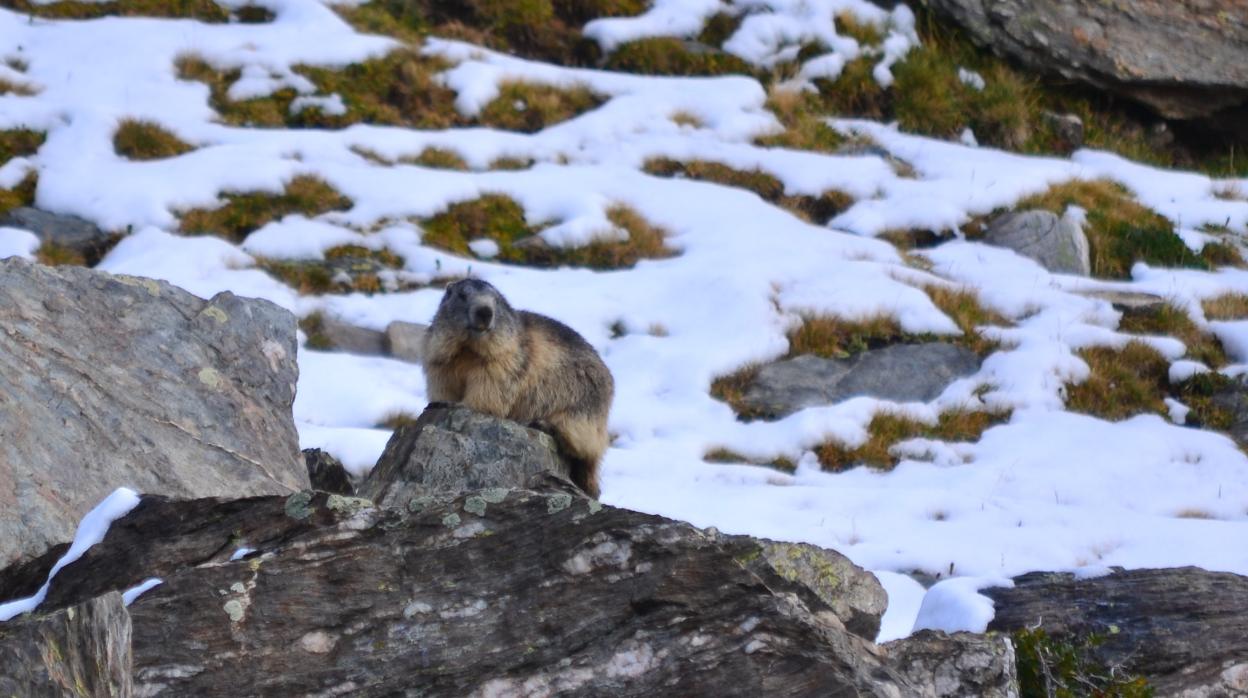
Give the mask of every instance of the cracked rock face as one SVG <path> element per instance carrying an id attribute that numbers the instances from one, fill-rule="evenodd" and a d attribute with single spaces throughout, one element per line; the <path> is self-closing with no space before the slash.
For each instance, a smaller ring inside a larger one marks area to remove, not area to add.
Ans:
<path id="1" fill-rule="evenodd" d="M 230 496 L 288 493 L 308 486 L 291 413 L 297 375 L 294 317 L 274 304 L 223 293 L 206 301 L 163 282 L 72 267 L 51 268 L 12 259 L 0 261 L 0 567 L 72 538 L 79 517 L 118 486 L 181 497 Z"/>

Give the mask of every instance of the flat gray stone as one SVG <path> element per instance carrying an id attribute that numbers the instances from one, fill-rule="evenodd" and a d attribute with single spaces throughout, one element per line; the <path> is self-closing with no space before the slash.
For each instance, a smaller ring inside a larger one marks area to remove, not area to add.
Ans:
<path id="1" fill-rule="evenodd" d="M 1030 210 L 1003 214 L 989 223 L 983 239 L 986 243 L 1011 249 L 1023 256 L 1032 259 L 1051 272 L 1088 276 L 1091 272 L 1089 246 L 1086 236 L 1078 225 L 1068 219 L 1043 210 Z"/>
<path id="2" fill-rule="evenodd" d="M 386 334 L 379 331 L 356 326 L 328 314 L 321 316 L 319 329 L 321 337 L 328 343 L 331 349 L 352 354 L 378 356 L 386 354 Z"/>
<path id="3" fill-rule="evenodd" d="M 109 244 L 112 236 L 89 221 L 75 216 L 56 214 L 29 207 L 19 207 L 0 215 L 0 225 L 28 230 L 33 233 L 44 243 L 52 243 L 83 254 L 90 263 L 94 263 Z"/>
<path id="4" fill-rule="evenodd" d="M 754 382 L 746 391 L 743 402 L 749 410 L 771 418 L 779 418 L 807 407 L 834 404 L 853 397 L 867 396 L 899 402 L 926 402 L 936 398 L 952 381 L 977 372 L 980 362 L 975 353 L 961 346 L 939 342 L 918 344 L 901 344 L 862 352 L 846 359 L 826 359 L 811 355 L 804 355 L 770 364 L 761 368 Z"/>

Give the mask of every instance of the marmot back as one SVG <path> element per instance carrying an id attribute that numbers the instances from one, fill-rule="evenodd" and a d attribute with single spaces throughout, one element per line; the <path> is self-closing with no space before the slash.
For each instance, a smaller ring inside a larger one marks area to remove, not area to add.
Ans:
<path id="1" fill-rule="evenodd" d="M 572 479 L 592 497 L 599 496 L 598 467 L 608 445 L 607 420 L 614 392 L 612 375 L 593 347 L 571 328 L 551 318 L 536 313 L 514 310 L 494 286 L 478 279 L 464 279 L 448 286 L 424 341 L 424 368 L 430 401 L 455 402 L 495 416 L 542 428 L 556 437 L 560 450 L 573 462 Z"/>

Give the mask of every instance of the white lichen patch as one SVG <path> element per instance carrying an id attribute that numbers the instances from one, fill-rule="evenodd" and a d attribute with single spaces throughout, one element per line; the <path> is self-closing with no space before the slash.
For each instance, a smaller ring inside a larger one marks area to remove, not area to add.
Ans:
<path id="1" fill-rule="evenodd" d="M 557 493 L 547 496 L 547 510 L 548 514 L 553 514 L 566 509 L 572 504 L 572 495 L 565 493 Z"/>
<path id="2" fill-rule="evenodd" d="M 231 599 L 224 604 L 223 609 L 230 619 L 232 623 L 238 623 L 242 621 L 245 616 L 246 607 L 250 604 L 246 598 L 240 598 L 238 599 Z"/>
<path id="3" fill-rule="evenodd" d="M 404 607 L 403 614 L 404 618 L 409 620 L 417 615 L 430 613 L 434 610 L 433 606 L 425 602 L 413 600 Z"/>
<path id="4" fill-rule="evenodd" d="M 455 539 L 464 539 L 473 538 L 486 532 L 487 528 L 485 524 L 479 521 L 474 521 L 465 525 L 455 528 L 452 534 Z"/>
<path id="5" fill-rule="evenodd" d="M 597 568 L 609 567 L 622 570 L 628 569 L 628 564 L 631 557 L 631 541 L 606 540 L 589 549 L 580 551 L 563 563 L 563 570 L 569 574 L 576 575 L 586 574 Z"/>
<path id="6" fill-rule="evenodd" d="M 656 667 L 658 663 L 653 648 L 647 644 L 639 644 L 634 647 L 617 653 L 609 661 L 605 667 L 607 676 L 614 678 L 636 678 Z"/>
<path id="7" fill-rule="evenodd" d="M 475 495 L 467 498 L 464 503 L 464 511 L 480 516 L 484 516 L 487 506 L 487 501 L 481 496 Z"/>
<path id="8" fill-rule="evenodd" d="M 456 513 L 451 512 L 445 515 L 441 521 L 443 525 L 449 528 L 457 527 L 460 524 L 461 520 L 460 516 Z"/>
<path id="9" fill-rule="evenodd" d="M 325 654 L 331 652 L 337 644 L 339 636 L 318 630 L 306 633 L 299 639 L 298 644 L 303 651 L 315 654 Z"/>
<path id="10" fill-rule="evenodd" d="M 483 612 L 488 607 L 484 599 L 476 599 L 476 600 L 457 606 L 442 610 L 438 614 L 440 618 L 447 619 L 464 618 L 476 616 Z"/>

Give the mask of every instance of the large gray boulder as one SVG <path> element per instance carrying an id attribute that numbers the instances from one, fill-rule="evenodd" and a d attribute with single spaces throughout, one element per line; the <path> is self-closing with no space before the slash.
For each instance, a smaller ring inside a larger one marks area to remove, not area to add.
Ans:
<path id="1" fill-rule="evenodd" d="M 53 268 L 13 259 L 0 260 L 0 483 L 0 562 L 0 568 L 71 537 L 81 516 L 118 486 L 181 497 L 242 496 L 291 492 L 308 487 L 291 412 L 297 376 L 294 316 L 271 303 L 222 293 L 207 302 L 167 283 L 73 267 Z"/>
<path id="2" fill-rule="evenodd" d="M 1051 637 L 1077 644 L 1091 637 L 1098 638 L 1089 649 L 1098 664 L 1144 677 L 1159 696 L 1248 696 L 1248 577 L 1189 568 L 1121 570 L 1099 577 L 1081 580 L 1068 573 L 1031 573 L 1015 578 L 1013 588 L 994 588 L 983 591 L 995 604 L 995 616 L 989 626 L 989 631 L 1013 631 L 1039 628 Z"/>
<path id="3" fill-rule="evenodd" d="M 306 490 L 286 497 L 178 500 L 146 495 L 130 513 L 113 524 L 103 540 L 56 576 L 40 612 L 51 613 L 156 576 L 164 581 L 131 605 L 134 694 L 144 696 L 336 695 L 507 696 L 552 695 L 882 696 L 989 695 L 976 667 L 958 693 L 931 693 L 928 678 L 908 676 L 905 664 L 915 653 L 885 651 L 871 643 L 884 607 L 884 593 L 876 578 L 830 550 L 699 530 L 687 524 L 601 504 L 584 496 L 556 472 L 533 471 L 531 463 L 520 458 L 489 469 L 475 481 L 485 487 L 421 501 L 421 506 L 380 507 L 366 500 Z M 455 450 L 464 434 L 494 435 L 555 453 L 546 435 L 463 410 L 434 408 L 414 450 Z M 54 564 L 58 553 L 49 553 L 16 570 L 0 572 L 0 589 L 25 590 Z M 409 471 L 390 470 L 400 480 Z"/>
<path id="4" fill-rule="evenodd" d="M 1203 119 L 1243 137 L 1248 135 L 1248 38 L 1248 5 L 1241 0 L 1116 0 L 926 0 L 927 4 L 958 22 L 975 40 L 1037 72 L 1053 74 L 1138 100 L 1166 119 Z"/>
<path id="5" fill-rule="evenodd" d="M 0 624 L 0 696 L 97 696 L 115 698 L 129 698 L 133 693 L 131 674 L 131 623 L 120 594 L 111 592 L 50 613 L 20 617 Z"/>
<path id="6" fill-rule="evenodd" d="M 1051 212 L 1042 210 L 1029 210 L 1003 214 L 990 222 L 984 236 L 985 243 L 1011 249 L 1021 255 L 1032 259 L 1051 272 L 1089 276 L 1091 272 L 1090 249 L 1086 235 L 1078 224 L 1066 217 L 1059 217 Z"/>
<path id="7" fill-rule="evenodd" d="M 763 366 L 745 392 L 742 403 L 749 412 L 771 418 L 779 418 L 807 407 L 832 404 L 857 396 L 868 396 L 900 402 L 932 400 L 957 378 L 977 372 L 980 361 L 973 351 L 961 346 L 940 342 L 917 344 L 900 344 L 862 352 L 845 359 L 827 359 L 811 355 L 802 355 Z"/>

